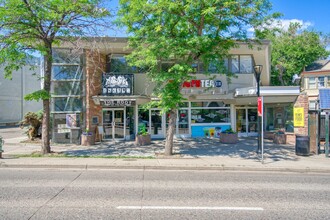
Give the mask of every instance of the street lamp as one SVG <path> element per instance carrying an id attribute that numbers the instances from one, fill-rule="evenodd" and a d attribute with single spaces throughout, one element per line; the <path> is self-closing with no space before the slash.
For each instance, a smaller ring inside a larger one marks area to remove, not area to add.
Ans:
<path id="1" fill-rule="evenodd" d="M 263 66 L 261 65 L 255 65 L 254 68 L 255 76 L 257 84 L 257 93 L 258 99 L 259 101 L 260 93 L 260 77 L 262 72 Z M 257 153 L 261 152 L 260 151 L 261 139 L 261 130 L 260 121 L 261 123 L 260 117 L 263 117 L 259 115 L 259 111 L 258 113 L 258 121 L 257 119 L 258 127 L 258 144 Z M 259 110 L 259 106 L 258 107 L 258 112 Z M 259 102 L 257 103 L 259 104 Z"/>

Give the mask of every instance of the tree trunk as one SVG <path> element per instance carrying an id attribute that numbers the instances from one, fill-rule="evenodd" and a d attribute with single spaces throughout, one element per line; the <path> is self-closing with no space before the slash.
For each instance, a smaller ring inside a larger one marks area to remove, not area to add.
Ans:
<path id="1" fill-rule="evenodd" d="M 43 111 L 42 132 L 42 154 L 46 154 L 51 152 L 50 145 L 50 100 L 48 99 L 44 99 L 43 102 Z M 51 73 L 52 65 L 52 49 L 51 45 L 47 45 L 48 49 L 47 53 L 44 56 L 44 90 L 50 94 Z"/>
<path id="2" fill-rule="evenodd" d="M 176 109 L 172 109 L 169 113 L 169 121 L 167 133 L 166 137 L 165 150 L 165 155 L 168 156 L 172 155 L 173 153 L 173 140 L 175 132 L 175 127 L 176 123 L 177 113 Z"/>

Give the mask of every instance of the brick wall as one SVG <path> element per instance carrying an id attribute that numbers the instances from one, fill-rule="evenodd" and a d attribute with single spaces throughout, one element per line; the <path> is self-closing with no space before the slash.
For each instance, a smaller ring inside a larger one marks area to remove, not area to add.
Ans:
<path id="1" fill-rule="evenodd" d="M 95 132 L 96 125 L 92 125 L 92 120 L 93 116 L 98 116 L 98 122 L 101 123 L 102 117 L 102 108 L 100 105 L 96 105 L 91 97 L 101 94 L 102 84 L 101 86 L 102 74 L 105 70 L 106 60 L 106 56 L 96 51 L 87 50 L 85 51 L 86 57 L 86 127 L 91 131 Z"/>
<path id="2" fill-rule="evenodd" d="M 304 127 L 296 127 L 294 128 L 294 132 L 295 134 L 308 135 L 308 106 L 309 108 L 308 98 L 307 94 L 306 94 L 303 93 L 299 95 L 295 103 L 294 102 L 294 107 L 303 107 L 304 109 Z"/>

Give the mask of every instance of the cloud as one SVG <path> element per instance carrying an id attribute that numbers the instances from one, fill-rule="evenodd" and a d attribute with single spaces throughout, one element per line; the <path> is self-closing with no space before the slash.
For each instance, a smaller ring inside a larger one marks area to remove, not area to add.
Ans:
<path id="1" fill-rule="evenodd" d="M 269 28 L 269 29 L 278 28 L 282 29 L 286 31 L 288 30 L 290 23 L 297 23 L 301 25 L 301 26 L 300 30 L 304 30 L 308 28 L 313 26 L 314 25 L 313 23 L 309 21 L 305 21 L 298 19 L 275 19 L 271 24 L 265 25 L 263 26 Z M 248 29 L 248 32 L 253 33 L 254 33 L 254 28 L 252 27 Z"/>

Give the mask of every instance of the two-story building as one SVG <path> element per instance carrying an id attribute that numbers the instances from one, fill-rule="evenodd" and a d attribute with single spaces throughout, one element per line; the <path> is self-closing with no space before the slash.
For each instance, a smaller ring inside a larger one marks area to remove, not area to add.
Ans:
<path id="1" fill-rule="evenodd" d="M 78 49 L 71 49 L 70 44 L 63 44 L 61 48 L 55 48 L 52 75 L 52 99 L 51 104 L 52 126 L 52 141 L 57 142 L 66 142 L 79 143 L 81 131 L 87 128 L 91 131 L 96 131 L 97 126 L 102 127 L 103 139 L 108 140 L 132 140 L 141 126 L 145 126 L 153 138 L 165 138 L 168 124 L 167 115 L 157 108 L 144 109 L 142 105 L 158 98 L 152 96 L 154 85 L 142 70 L 128 65 L 124 56 L 132 51 L 127 47 L 127 38 L 110 38 L 104 37 L 80 43 Z M 212 66 L 208 67 L 209 76 L 203 75 L 204 67 L 198 63 L 194 64 L 194 79 L 188 82 L 183 83 L 181 91 L 186 99 L 178 111 L 176 126 L 176 136 L 193 137 L 217 136 L 219 132 L 231 128 L 236 131 L 242 136 L 258 135 L 257 114 L 256 80 L 254 74 L 254 65 L 263 65 L 260 83 L 260 92 L 264 99 L 264 119 L 265 130 L 273 131 L 282 128 L 293 133 L 293 103 L 299 94 L 299 87 L 270 87 L 270 41 L 263 41 L 251 47 L 244 43 L 239 43 L 237 48 L 230 49 L 230 55 L 224 62 L 229 71 L 233 73 L 235 77 L 229 77 L 214 70 Z M 166 63 L 161 63 L 160 68 L 166 68 Z"/>

